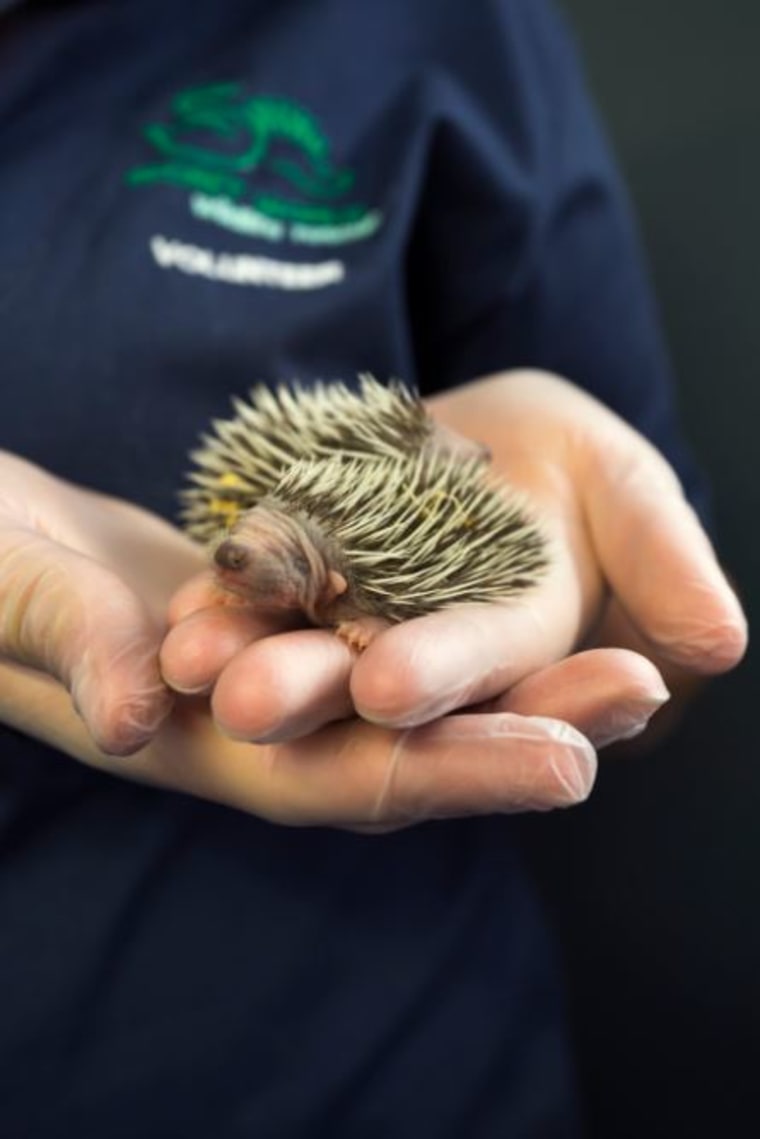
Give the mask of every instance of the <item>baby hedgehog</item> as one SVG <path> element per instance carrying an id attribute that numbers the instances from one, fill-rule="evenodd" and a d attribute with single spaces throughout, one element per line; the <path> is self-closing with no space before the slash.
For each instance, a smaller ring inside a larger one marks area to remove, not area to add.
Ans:
<path id="1" fill-rule="evenodd" d="M 356 649 L 364 648 L 380 628 L 460 603 L 499 601 L 528 589 L 539 580 L 548 563 L 545 540 L 521 498 L 489 474 L 487 450 L 436 425 L 417 395 L 400 382 L 385 387 L 369 376 L 362 376 L 358 393 L 341 383 L 321 384 L 309 390 L 298 387 L 254 388 L 249 403 L 234 401 L 235 419 L 213 422 L 214 432 L 192 456 L 198 468 L 189 476 L 193 485 L 183 492 L 185 526 L 193 536 L 210 545 L 219 583 L 266 608 L 300 610 L 312 623 L 333 628 Z"/>

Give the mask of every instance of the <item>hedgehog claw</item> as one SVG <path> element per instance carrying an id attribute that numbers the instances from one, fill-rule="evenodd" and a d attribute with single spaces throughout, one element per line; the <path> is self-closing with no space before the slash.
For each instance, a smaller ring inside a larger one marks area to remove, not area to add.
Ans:
<path id="1" fill-rule="evenodd" d="M 358 654 L 363 652 L 377 635 L 389 626 L 389 623 L 381 618 L 369 617 L 363 617 L 350 620 L 342 621 L 338 624 L 335 630 L 336 634 L 350 649 Z"/>

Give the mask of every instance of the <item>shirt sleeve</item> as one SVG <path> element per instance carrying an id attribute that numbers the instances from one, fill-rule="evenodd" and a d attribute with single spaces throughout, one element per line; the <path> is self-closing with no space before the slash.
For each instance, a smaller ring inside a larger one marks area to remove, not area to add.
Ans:
<path id="1" fill-rule="evenodd" d="M 691 501 L 706 516 L 707 490 L 680 432 L 672 374 L 631 205 L 589 96 L 571 33 L 548 0 L 481 0 L 467 35 L 462 28 L 430 95 L 435 107 L 429 142 L 427 173 L 416 231 L 409 253 L 409 281 L 418 368 L 423 390 L 439 390 L 497 370 L 528 366 L 554 371 L 588 390 L 649 438 L 673 464 Z"/>

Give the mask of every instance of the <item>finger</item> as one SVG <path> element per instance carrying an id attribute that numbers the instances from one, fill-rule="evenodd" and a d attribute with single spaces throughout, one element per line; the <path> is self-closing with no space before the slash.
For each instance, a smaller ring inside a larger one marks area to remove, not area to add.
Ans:
<path id="1" fill-rule="evenodd" d="M 457 716 L 400 734 L 355 719 L 330 726 L 296 741 L 262 744 L 238 742 L 219 735 L 201 703 L 192 699 L 180 701 L 159 734 L 125 766 L 89 749 L 73 725 L 57 745 L 104 771 L 199 796 L 283 825 L 339 827 L 370 832 L 393 830 L 426 820 L 569 807 L 584 800 L 592 789 L 596 771 L 596 756 L 588 740 L 564 722 L 506 714 Z"/>
<path id="2" fill-rule="evenodd" d="M 173 595 L 169 604 L 167 617 L 170 627 L 201 610 L 223 607 L 237 609 L 246 607 L 245 598 L 221 587 L 212 570 L 205 570 L 184 583 Z"/>
<path id="3" fill-rule="evenodd" d="M 690 506 L 686 503 L 674 472 L 655 448 L 607 408 L 582 391 L 556 377 L 533 371 L 501 374 L 435 398 L 435 412 L 448 425 L 489 445 L 501 468 L 540 500 L 559 491 L 559 500 L 573 503 L 566 490 L 577 489 L 596 552 L 609 584 L 652 647 L 652 651 L 697 672 L 719 672 L 735 665 L 745 651 L 747 638 L 745 617 Z"/>
<path id="4" fill-rule="evenodd" d="M 685 500 L 675 475 L 659 454 L 644 441 L 618 424 L 613 445 L 597 448 L 590 456 L 590 467 L 582 483 L 592 537 L 608 582 L 629 616 L 656 653 L 673 662 L 705 674 L 719 673 L 736 665 L 746 649 L 747 625 L 740 605 L 718 563 L 713 550 L 691 506 Z"/>
<path id="5" fill-rule="evenodd" d="M 372 722 L 397 727 L 411 727 L 436 719 L 452 710 L 490 699 L 504 692 L 524 676 L 568 653 L 573 647 L 580 621 L 583 601 L 576 577 L 557 566 L 551 576 L 528 596 L 501 604 L 459 606 L 397 625 L 380 635 L 358 659 L 351 680 L 352 697 L 359 715 Z"/>
<path id="6" fill-rule="evenodd" d="M 183 694 L 197 694 L 210 691 L 222 671 L 237 654 L 254 642 L 280 631 L 282 622 L 258 613 L 244 606 L 217 605 L 212 607 L 192 611 L 170 629 L 162 645 L 160 655 L 161 668 L 164 679 L 171 688 Z"/>
<path id="7" fill-rule="evenodd" d="M 557 721 L 506 714 L 454 716 L 434 724 L 399 734 L 355 720 L 333 725 L 297 741 L 259 745 L 233 741 L 218 735 L 200 701 L 182 700 L 159 734 L 125 766 L 95 750 L 72 717 L 67 725 L 64 706 L 52 720 L 58 729 L 51 743 L 103 771 L 201 797 L 281 824 L 297 826 L 333 826 L 372 832 L 392 830 L 426 820 L 568 807 L 583 801 L 592 790 L 597 762 L 590 742 L 568 725 Z M 43 677 L 31 673 L 20 688 L 32 688 L 31 706 L 48 707 L 62 694 Z M 14 671 L 0 664 L 0 673 L 15 683 Z"/>
<path id="8" fill-rule="evenodd" d="M 354 722 L 334 726 L 306 739 L 265 748 L 269 809 L 277 821 L 302 825 L 327 824 L 363 829 L 392 829 L 431 819 L 548 809 L 573 805 L 588 797 L 596 774 L 596 756 L 589 742 L 566 723 L 507 714 L 454 716 L 401 734 Z"/>
<path id="9" fill-rule="evenodd" d="M 0 533 L 0 656 L 58 678 L 66 687 L 99 747 L 108 754 L 125 755 L 136 750 L 152 737 L 170 710 L 171 699 L 159 676 L 158 659 L 159 631 L 144 606 L 119 578 L 100 564 L 27 530 L 7 529 Z"/>
<path id="10" fill-rule="evenodd" d="M 632 738 L 642 733 L 652 717 L 670 698 L 659 671 L 650 661 L 636 653 L 620 649 L 598 649 L 575 654 L 524 679 L 490 706 L 490 710 L 553 718 L 569 722 L 589 739 L 597 749 L 618 741 Z"/>
<path id="11" fill-rule="evenodd" d="M 345 643 L 331 633 L 310 629 L 289 632 L 257 642 L 235 656 L 221 674 L 213 692 L 212 708 L 215 719 L 221 730 L 230 737 L 261 742 L 296 738 L 307 734 L 336 719 L 343 719 L 353 713 L 349 687 L 349 679 L 354 657 Z"/>

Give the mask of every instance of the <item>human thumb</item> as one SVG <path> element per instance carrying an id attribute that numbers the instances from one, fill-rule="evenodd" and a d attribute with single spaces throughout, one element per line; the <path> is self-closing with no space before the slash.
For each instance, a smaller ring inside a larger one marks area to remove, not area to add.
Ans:
<path id="1" fill-rule="evenodd" d="M 75 707 L 100 749 L 112 755 L 128 755 L 142 747 L 155 733 L 170 710 L 171 698 L 161 680 L 158 665 L 158 648 L 161 632 L 140 600 L 117 575 L 97 561 L 27 528 L 10 523 L 0 526 L 0 657 L 56 678 L 68 689 Z"/>

